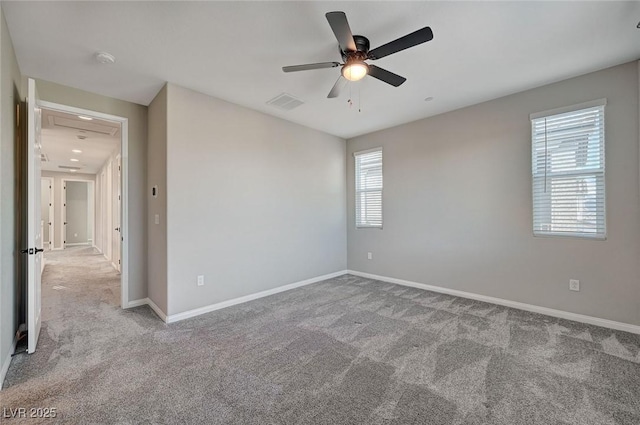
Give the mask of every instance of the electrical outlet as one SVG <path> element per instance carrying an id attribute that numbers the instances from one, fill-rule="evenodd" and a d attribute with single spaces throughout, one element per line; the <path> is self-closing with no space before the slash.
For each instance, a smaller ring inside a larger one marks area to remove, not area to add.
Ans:
<path id="1" fill-rule="evenodd" d="M 368 260 L 372 260 L 372 253 L 370 252 L 368 252 L 367 255 Z"/>
<path id="2" fill-rule="evenodd" d="M 580 289 L 580 284 L 579 280 L 570 279 L 569 284 L 569 289 L 572 291 L 579 291 Z"/>
<path id="3" fill-rule="evenodd" d="M 199 275 L 197 278 L 197 285 L 200 286 L 204 286 L 204 275 Z"/>

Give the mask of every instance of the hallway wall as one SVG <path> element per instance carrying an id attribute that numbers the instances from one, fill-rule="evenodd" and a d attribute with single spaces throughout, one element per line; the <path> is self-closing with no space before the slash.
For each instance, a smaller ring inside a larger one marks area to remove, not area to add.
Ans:
<path id="1" fill-rule="evenodd" d="M 93 217 L 89 217 L 90 212 L 89 205 L 94 201 L 90 198 L 89 182 L 66 181 L 66 234 L 66 244 L 93 244 Z"/>

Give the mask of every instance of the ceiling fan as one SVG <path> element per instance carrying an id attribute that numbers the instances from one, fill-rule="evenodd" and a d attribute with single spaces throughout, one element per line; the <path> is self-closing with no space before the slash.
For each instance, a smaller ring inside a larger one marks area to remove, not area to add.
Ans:
<path id="1" fill-rule="evenodd" d="M 344 63 L 334 62 L 327 62 L 290 66 L 286 66 L 282 68 L 284 72 L 293 72 L 342 66 L 341 75 L 336 82 L 327 97 L 332 98 L 337 97 L 347 81 L 357 81 L 369 75 L 393 86 L 397 87 L 405 82 L 406 78 L 374 65 L 367 64 L 364 60 L 376 60 L 420 44 L 424 43 L 433 39 L 433 34 L 430 27 L 425 27 L 374 49 L 369 51 L 370 43 L 366 37 L 358 35 L 352 35 L 345 13 L 340 11 L 326 13 L 326 17 L 339 43 L 339 50 Z"/>

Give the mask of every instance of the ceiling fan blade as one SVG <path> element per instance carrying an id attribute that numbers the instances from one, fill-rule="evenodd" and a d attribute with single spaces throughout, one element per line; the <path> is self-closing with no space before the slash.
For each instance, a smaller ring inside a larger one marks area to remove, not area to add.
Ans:
<path id="1" fill-rule="evenodd" d="M 347 81 L 341 74 L 338 79 L 329 93 L 327 97 L 330 98 L 335 98 L 339 96 L 340 92 L 345 85 Z"/>
<path id="2" fill-rule="evenodd" d="M 387 83 L 395 87 L 398 87 L 406 81 L 406 78 L 403 77 L 381 68 L 374 65 L 369 65 L 369 70 L 368 75 Z"/>
<path id="3" fill-rule="evenodd" d="M 368 59 L 375 60 L 393 54 L 411 47 L 424 43 L 433 39 L 433 33 L 429 26 L 421 29 L 397 39 L 368 52 Z"/>
<path id="4" fill-rule="evenodd" d="M 343 52 L 352 51 L 356 51 L 356 45 L 345 14 L 344 12 L 336 11 L 334 12 L 329 12 L 325 15 Z"/>
<path id="5" fill-rule="evenodd" d="M 342 65 L 338 62 L 325 62 L 321 63 L 317 63 L 300 65 L 290 66 L 286 66 L 281 69 L 285 72 L 292 72 L 310 70 L 326 68 L 331 68 L 336 67 Z"/>

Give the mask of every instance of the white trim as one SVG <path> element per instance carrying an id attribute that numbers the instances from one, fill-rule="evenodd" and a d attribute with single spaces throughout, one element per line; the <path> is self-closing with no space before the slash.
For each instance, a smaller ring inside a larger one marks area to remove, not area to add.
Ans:
<path id="1" fill-rule="evenodd" d="M 320 276 L 297 282 L 281 286 L 271 289 L 214 304 L 191 310 L 167 316 L 166 323 L 172 323 L 221 309 L 243 303 L 275 294 L 304 286 L 343 275 L 348 272 L 345 270 L 340 271 Z"/>
<path id="2" fill-rule="evenodd" d="M 169 323 L 167 315 L 149 298 L 146 298 L 147 303 L 152 310 L 157 314 L 160 319 L 166 323 Z"/>
<path id="3" fill-rule="evenodd" d="M 66 246 L 92 246 L 92 244 L 88 242 L 84 242 L 80 243 L 67 243 Z"/>
<path id="4" fill-rule="evenodd" d="M 568 112 L 600 106 L 607 106 L 607 98 L 603 98 L 599 99 L 581 103 L 563 107 L 556 108 L 549 110 L 539 112 L 530 114 L 530 118 L 531 120 Z"/>
<path id="5" fill-rule="evenodd" d="M 364 150 L 353 152 L 353 154 L 352 154 L 354 157 L 360 155 L 369 153 L 376 152 L 380 151 L 381 153 L 383 151 L 383 147 L 381 146 L 373 148 Z"/>
<path id="6" fill-rule="evenodd" d="M 7 373 L 17 344 L 17 333 L 12 343 L 11 347 L 7 356 L 2 363 L 2 366 L 0 370 L 0 390 L 1 390 Z"/>
<path id="7" fill-rule="evenodd" d="M 126 308 L 132 308 L 144 305 L 149 305 L 149 298 L 142 298 L 144 299 L 140 299 L 131 301 L 130 300 Z"/>
<path id="8" fill-rule="evenodd" d="M 66 112 L 78 115 L 83 115 L 110 121 L 121 123 L 121 143 L 120 148 L 122 173 L 121 174 L 121 228 L 122 245 L 121 248 L 121 307 L 125 309 L 128 304 L 129 272 L 129 233 L 128 210 L 129 203 L 128 194 L 128 122 L 128 118 L 104 113 L 65 105 L 46 101 L 40 101 L 40 107 L 52 110 Z M 95 195 L 95 186 L 94 188 L 94 197 Z"/>
<path id="9" fill-rule="evenodd" d="M 430 291 L 499 305 L 564 319 L 593 325 L 632 333 L 636 334 L 640 334 L 640 326 L 580 314 L 508 300 L 452 289 L 425 284 L 394 278 L 367 273 L 352 270 L 348 270 L 348 274 L 362 277 Z"/>

